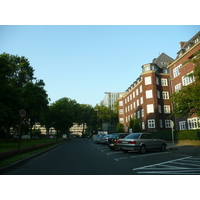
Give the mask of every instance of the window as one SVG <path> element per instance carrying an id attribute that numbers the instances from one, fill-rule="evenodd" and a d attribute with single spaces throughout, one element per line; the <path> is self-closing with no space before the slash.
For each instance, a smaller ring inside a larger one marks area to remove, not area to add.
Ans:
<path id="1" fill-rule="evenodd" d="M 167 79 L 161 79 L 161 85 L 164 86 L 168 86 L 168 84 Z"/>
<path id="2" fill-rule="evenodd" d="M 138 89 L 136 89 L 136 97 L 138 94 Z"/>
<path id="3" fill-rule="evenodd" d="M 164 113 L 170 113 L 170 106 L 168 105 L 164 105 Z"/>
<path id="4" fill-rule="evenodd" d="M 129 95 L 127 98 L 127 102 L 129 102 Z"/>
<path id="5" fill-rule="evenodd" d="M 143 97 L 140 98 L 140 103 L 143 104 Z"/>
<path id="6" fill-rule="evenodd" d="M 148 98 L 152 98 L 153 97 L 152 92 L 152 90 L 146 90 L 146 100 Z"/>
<path id="7" fill-rule="evenodd" d="M 160 98 L 160 92 L 161 91 L 157 90 L 157 97 Z"/>
<path id="8" fill-rule="evenodd" d="M 145 122 L 142 122 L 142 129 L 145 130 Z"/>
<path id="9" fill-rule="evenodd" d="M 133 102 L 133 106 L 135 109 L 136 105 L 136 102 Z"/>
<path id="10" fill-rule="evenodd" d="M 138 118 L 140 118 L 140 111 L 138 111 L 137 114 Z"/>
<path id="11" fill-rule="evenodd" d="M 171 120 L 165 120 L 165 127 L 167 128 L 171 128 Z"/>
<path id="12" fill-rule="evenodd" d="M 181 121 L 180 120 L 179 125 L 180 130 L 186 130 L 186 121 Z"/>
<path id="13" fill-rule="evenodd" d="M 124 119 L 122 118 L 119 119 L 120 123 L 124 123 Z"/>
<path id="14" fill-rule="evenodd" d="M 144 117 L 144 109 L 142 109 L 141 112 L 141 116 Z"/>
<path id="15" fill-rule="evenodd" d="M 119 106 L 123 106 L 123 101 L 119 101 Z"/>
<path id="16" fill-rule="evenodd" d="M 196 38 L 195 40 L 195 44 L 198 43 L 199 39 L 200 38 Z"/>
<path id="17" fill-rule="evenodd" d="M 133 98 L 135 98 L 135 90 L 133 93 Z"/>
<path id="18" fill-rule="evenodd" d="M 192 72 L 191 72 L 186 75 L 182 77 L 183 86 L 186 86 L 193 82 L 194 82 L 194 76 L 187 76 L 191 73 L 194 73 Z"/>
<path id="19" fill-rule="evenodd" d="M 149 76 L 150 77 L 145 77 L 145 85 L 147 85 L 151 84 L 151 77 Z"/>
<path id="20" fill-rule="evenodd" d="M 175 86 L 175 92 L 179 92 L 177 91 L 181 90 L 181 83 L 180 83 L 176 85 Z"/>
<path id="21" fill-rule="evenodd" d="M 159 113 L 162 113 L 161 109 L 161 105 L 158 105 L 158 109 Z"/>
<path id="22" fill-rule="evenodd" d="M 140 94 L 142 91 L 142 84 L 140 87 Z"/>
<path id="23" fill-rule="evenodd" d="M 159 85 L 159 79 L 160 78 L 156 77 L 156 84 Z"/>
<path id="24" fill-rule="evenodd" d="M 136 119 L 136 113 L 134 113 L 134 119 Z"/>
<path id="25" fill-rule="evenodd" d="M 123 114 L 123 112 L 124 114 L 123 109 L 119 109 L 119 114 Z"/>
<path id="26" fill-rule="evenodd" d="M 180 65 L 173 69 L 173 72 L 174 78 L 178 76 L 180 73 L 179 69 L 183 66 L 182 65 L 181 63 Z"/>
<path id="27" fill-rule="evenodd" d="M 200 128 L 200 119 L 196 117 L 197 118 L 192 118 L 188 119 L 188 129 L 196 129 Z"/>
<path id="28" fill-rule="evenodd" d="M 132 104 L 130 104 L 130 110 L 134 109 L 133 108 Z"/>
<path id="29" fill-rule="evenodd" d="M 162 119 L 159 120 L 160 124 L 160 128 L 163 128 L 163 123 Z"/>
<path id="30" fill-rule="evenodd" d="M 132 94 L 130 94 L 130 100 L 132 100 Z"/>
<path id="31" fill-rule="evenodd" d="M 165 92 L 162 92 L 163 99 L 169 99 L 169 92 L 163 91 Z"/>
<path id="32" fill-rule="evenodd" d="M 153 119 L 149 120 L 148 121 L 148 128 L 155 128 L 155 120 Z"/>
<path id="33" fill-rule="evenodd" d="M 154 113 L 154 105 L 153 104 L 149 104 L 148 106 L 147 104 L 147 113 Z"/>
<path id="34" fill-rule="evenodd" d="M 139 98 L 137 101 L 137 106 L 139 106 Z"/>

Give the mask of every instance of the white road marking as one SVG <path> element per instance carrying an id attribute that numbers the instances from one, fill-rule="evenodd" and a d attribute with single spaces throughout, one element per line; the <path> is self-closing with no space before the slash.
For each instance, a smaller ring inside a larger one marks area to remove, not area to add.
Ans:
<path id="1" fill-rule="evenodd" d="M 164 162 L 156 164 L 145 166 L 137 168 L 132 169 L 135 170 L 139 170 L 148 168 L 156 166 L 160 166 L 167 163 L 171 163 L 175 161 L 186 159 L 191 157 L 193 156 L 187 156 L 189 157 L 185 157 L 177 159 Z"/>
<path id="2" fill-rule="evenodd" d="M 118 158 L 114 158 L 114 160 L 118 161 L 124 159 L 132 158 L 136 158 L 146 156 L 152 156 L 156 155 L 170 153 L 168 152 L 162 152 L 160 153 L 153 153 L 149 154 L 139 155 L 131 156 Z"/>

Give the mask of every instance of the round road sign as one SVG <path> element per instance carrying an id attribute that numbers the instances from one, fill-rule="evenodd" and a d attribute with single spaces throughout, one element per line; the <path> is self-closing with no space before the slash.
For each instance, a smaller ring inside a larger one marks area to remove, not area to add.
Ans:
<path id="1" fill-rule="evenodd" d="M 25 117 L 26 115 L 26 111 L 22 109 L 23 110 L 20 110 L 19 114 L 21 117 Z"/>

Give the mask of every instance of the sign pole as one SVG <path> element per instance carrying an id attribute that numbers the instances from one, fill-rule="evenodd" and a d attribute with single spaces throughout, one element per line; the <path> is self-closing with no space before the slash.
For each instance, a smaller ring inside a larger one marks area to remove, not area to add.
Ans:
<path id="1" fill-rule="evenodd" d="M 22 123 L 22 118 L 26 116 L 26 111 L 22 109 L 22 111 L 21 109 L 19 113 L 20 117 L 20 124 L 19 129 L 18 142 L 18 151 L 19 153 L 20 149 L 21 135 Z"/>
<path id="2" fill-rule="evenodd" d="M 174 126 L 174 123 L 171 119 L 170 123 L 172 132 L 172 142 L 174 147 L 174 131 L 173 133 L 174 129 L 173 130 Z"/>

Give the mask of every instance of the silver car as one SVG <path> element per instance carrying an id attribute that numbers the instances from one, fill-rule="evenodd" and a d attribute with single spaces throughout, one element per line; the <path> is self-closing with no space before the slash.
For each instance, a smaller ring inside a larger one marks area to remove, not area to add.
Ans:
<path id="1" fill-rule="evenodd" d="M 136 150 L 143 154 L 146 153 L 147 150 L 155 149 L 159 149 L 161 151 L 165 151 L 166 149 L 167 144 L 165 140 L 162 140 L 157 138 L 153 135 L 150 133 L 134 133 L 130 134 L 123 139 L 119 139 L 117 142 L 118 146 L 122 149 L 125 154 L 126 152 Z"/>

